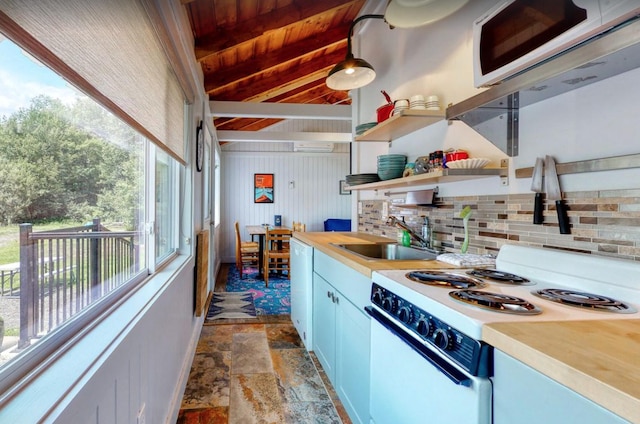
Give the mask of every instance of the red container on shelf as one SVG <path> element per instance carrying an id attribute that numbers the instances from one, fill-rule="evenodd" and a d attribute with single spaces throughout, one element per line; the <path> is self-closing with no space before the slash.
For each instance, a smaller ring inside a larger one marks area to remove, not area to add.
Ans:
<path id="1" fill-rule="evenodd" d="M 389 103 L 382 106 L 377 109 L 377 123 L 381 123 L 389 118 L 394 108 L 394 104 L 393 103 Z"/>
<path id="2" fill-rule="evenodd" d="M 468 159 L 469 157 L 468 153 L 466 151 L 462 150 L 457 150 L 449 152 L 448 151 L 445 155 L 446 159 L 446 162 L 451 162 L 459 160 Z"/>

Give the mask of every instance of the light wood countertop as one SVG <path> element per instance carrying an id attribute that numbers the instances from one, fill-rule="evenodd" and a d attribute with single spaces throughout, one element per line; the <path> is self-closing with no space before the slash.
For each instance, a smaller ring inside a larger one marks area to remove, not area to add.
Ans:
<path id="1" fill-rule="evenodd" d="M 317 249 L 366 276 L 371 277 L 372 272 L 378 270 L 426 269 L 457 268 L 444 262 L 433 260 L 386 260 L 380 259 L 368 260 L 337 247 L 330 244 L 333 243 L 357 243 L 396 242 L 392 239 L 359 232 L 294 232 L 293 237 Z"/>
<path id="2" fill-rule="evenodd" d="M 483 340 L 486 342 L 609 410 L 634 423 L 640 423 L 640 319 L 618 319 L 616 320 L 513 323 L 498 323 L 486 325 L 483 329 Z"/>
<path id="3" fill-rule="evenodd" d="M 640 423 L 640 320 L 632 319 L 616 319 L 618 320 L 511 323 L 493 323 L 483 327 L 482 340 L 497 348 L 609 410 L 634 423 Z M 294 237 L 369 277 L 374 270 L 457 268 L 439 261 L 413 260 L 401 261 L 379 260 L 367 260 L 331 245 L 330 243 L 359 243 L 396 242 L 391 239 L 363 233 L 349 232 L 295 232 Z"/>

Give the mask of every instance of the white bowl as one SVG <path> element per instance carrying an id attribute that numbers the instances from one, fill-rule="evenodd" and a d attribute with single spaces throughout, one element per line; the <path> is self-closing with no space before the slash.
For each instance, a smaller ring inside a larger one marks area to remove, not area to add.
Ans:
<path id="1" fill-rule="evenodd" d="M 468 158 L 470 159 L 465 159 L 454 161 L 446 162 L 446 167 L 453 169 L 474 169 L 483 168 L 490 163 L 490 159 L 478 158 Z"/>

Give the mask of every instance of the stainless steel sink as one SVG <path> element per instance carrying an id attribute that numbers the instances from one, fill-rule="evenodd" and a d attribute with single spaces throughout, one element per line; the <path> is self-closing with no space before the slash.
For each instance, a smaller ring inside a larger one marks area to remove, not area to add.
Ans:
<path id="1" fill-rule="evenodd" d="M 343 244 L 331 243 L 332 245 L 345 250 L 350 253 L 355 254 L 368 260 L 382 259 L 385 260 L 433 260 L 437 257 L 438 252 L 411 247 L 406 247 L 398 244 L 392 243 L 360 244 Z"/>

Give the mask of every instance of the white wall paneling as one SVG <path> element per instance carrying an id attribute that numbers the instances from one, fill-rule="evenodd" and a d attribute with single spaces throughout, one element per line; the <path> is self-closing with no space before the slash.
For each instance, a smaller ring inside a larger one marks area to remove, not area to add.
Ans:
<path id="1" fill-rule="evenodd" d="M 308 231 L 323 231 L 323 221 L 328 218 L 350 218 L 351 195 L 339 195 L 339 181 L 344 179 L 349 172 L 349 153 L 291 153 L 291 143 L 254 143 L 265 148 L 269 147 L 290 150 L 286 152 L 249 152 L 223 151 L 222 158 L 222 179 L 224 183 L 222 191 L 222 223 L 221 254 L 223 262 L 234 262 L 235 237 L 233 227 L 235 220 L 240 223 L 243 239 L 250 238 L 243 226 L 252 224 L 273 223 L 275 214 L 282 215 L 283 225 L 291 227 L 293 220 L 305 223 Z M 274 204 L 254 204 L 254 192 L 253 179 L 255 173 L 274 173 Z M 244 143 L 238 143 L 243 147 L 251 147 Z M 288 185 L 293 180 L 293 189 Z"/>
<path id="2" fill-rule="evenodd" d="M 0 409 L 0 422 L 5 423 L 136 423 L 139 410 L 144 406 L 146 423 L 175 423 L 204 317 L 196 318 L 193 314 L 193 259 L 185 262 L 177 259 L 145 283 L 115 310 L 107 314 L 79 340 L 70 344 L 68 349 L 39 372 L 38 377 L 5 401 Z"/>

